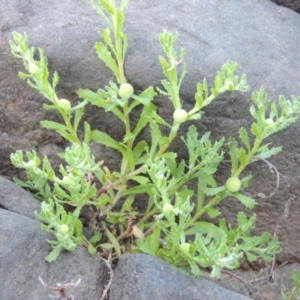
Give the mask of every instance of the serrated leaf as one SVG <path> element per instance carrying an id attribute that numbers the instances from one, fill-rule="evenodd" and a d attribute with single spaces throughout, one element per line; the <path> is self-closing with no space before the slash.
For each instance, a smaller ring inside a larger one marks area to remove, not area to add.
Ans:
<path id="1" fill-rule="evenodd" d="M 234 195 L 233 196 L 239 200 L 243 204 L 248 208 L 252 209 L 257 203 L 254 199 L 243 194 L 239 193 L 234 193 Z"/>
<path id="2" fill-rule="evenodd" d="M 257 123 L 253 123 L 251 127 L 251 131 L 254 136 L 259 139 L 261 139 L 261 131 L 260 131 L 258 126 Z"/>
<path id="3" fill-rule="evenodd" d="M 115 60 L 108 49 L 107 46 L 99 42 L 98 41 L 95 45 L 96 52 L 99 57 L 105 64 L 113 73 L 119 82 L 120 82 L 120 78 L 118 66 Z"/>
<path id="4" fill-rule="evenodd" d="M 213 196 L 225 190 L 226 189 L 225 186 L 220 186 L 222 187 L 217 187 L 213 188 L 215 187 L 209 188 L 210 187 L 205 187 L 203 190 L 207 196 Z"/>
<path id="5" fill-rule="evenodd" d="M 229 153 L 231 161 L 231 174 L 235 174 L 234 173 L 238 168 L 238 150 L 239 152 L 237 141 L 233 138 L 229 138 Z"/>
<path id="6" fill-rule="evenodd" d="M 239 131 L 239 136 L 242 141 L 246 147 L 247 151 L 250 152 L 251 146 L 250 147 L 250 142 L 248 134 L 244 127 L 241 127 Z"/>
<path id="7" fill-rule="evenodd" d="M 255 155 L 256 158 L 265 159 L 266 159 L 277 154 L 282 151 L 282 147 L 274 147 L 268 150 L 264 151 L 263 151 Z"/>
<path id="8" fill-rule="evenodd" d="M 39 123 L 44 127 L 44 128 L 54 130 L 61 134 L 62 135 L 64 135 L 68 129 L 66 126 L 57 122 L 46 120 L 44 120 Z"/>

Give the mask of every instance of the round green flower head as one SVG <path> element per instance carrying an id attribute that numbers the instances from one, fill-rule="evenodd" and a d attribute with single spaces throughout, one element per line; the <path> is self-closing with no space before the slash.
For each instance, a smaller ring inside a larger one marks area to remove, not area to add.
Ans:
<path id="1" fill-rule="evenodd" d="M 134 92 L 133 86 L 132 85 L 128 83 L 123 83 L 125 84 L 121 84 L 121 85 L 118 92 L 120 97 L 122 98 L 124 97 L 128 98 L 132 96 Z"/>
<path id="2" fill-rule="evenodd" d="M 166 213 L 170 213 L 173 209 L 173 205 L 169 204 L 165 204 L 163 208 L 163 212 Z"/>
<path id="3" fill-rule="evenodd" d="M 29 62 L 29 71 L 32 75 L 33 74 L 37 73 L 39 69 L 37 65 L 36 64 L 31 62 L 30 64 Z"/>
<path id="4" fill-rule="evenodd" d="M 68 111 L 71 109 L 71 104 L 69 100 L 65 99 L 62 99 L 58 100 L 58 106 L 63 109 L 63 110 Z"/>
<path id="5" fill-rule="evenodd" d="M 174 120 L 178 123 L 182 123 L 186 121 L 188 116 L 187 112 L 183 109 L 176 109 L 173 114 L 173 116 Z"/>
<path id="6" fill-rule="evenodd" d="M 180 244 L 179 248 L 183 253 L 188 254 L 189 253 L 190 245 L 189 243 L 184 243 Z"/>
<path id="7" fill-rule="evenodd" d="M 228 191 L 233 193 L 239 191 L 241 186 L 241 182 L 239 178 L 235 177 L 231 177 L 226 181 L 226 185 L 225 185 Z"/>
<path id="8" fill-rule="evenodd" d="M 273 120 L 269 118 L 270 119 L 266 119 L 265 122 L 268 126 L 273 126 L 274 125 L 274 121 Z"/>
<path id="9" fill-rule="evenodd" d="M 62 225 L 61 226 L 61 231 L 65 233 L 68 232 L 69 228 L 68 229 L 68 225 L 64 224 Z"/>

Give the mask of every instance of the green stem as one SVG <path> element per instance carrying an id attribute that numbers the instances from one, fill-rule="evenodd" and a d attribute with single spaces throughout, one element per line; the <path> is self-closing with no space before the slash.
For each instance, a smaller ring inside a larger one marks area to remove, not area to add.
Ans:
<path id="1" fill-rule="evenodd" d="M 196 213 L 193 217 L 187 224 L 185 228 L 186 229 L 191 227 L 203 214 L 207 212 L 208 209 L 214 206 L 220 202 L 226 195 L 226 194 L 227 193 L 223 192 L 214 197 L 213 199 L 208 202 L 208 204 L 203 207 L 198 211 Z"/>
<path id="2" fill-rule="evenodd" d="M 160 149 L 154 157 L 154 158 L 159 157 L 166 151 L 174 139 L 177 135 L 178 129 L 179 131 L 180 124 L 176 123 L 174 123 L 171 130 L 168 138 L 169 142 L 160 147 Z"/>
<path id="3" fill-rule="evenodd" d="M 254 145 L 252 149 L 248 155 L 247 154 L 247 159 L 245 164 L 241 164 L 237 170 L 232 175 L 232 176 L 236 177 L 240 177 L 239 176 L 246 167 L 250 162 L 253 157 L 256 153 L 260 146 L 262 142 L 263 138 L 260 139 L 256 138 Z M 261 135 L 264 136 L 264 133 Z"/>

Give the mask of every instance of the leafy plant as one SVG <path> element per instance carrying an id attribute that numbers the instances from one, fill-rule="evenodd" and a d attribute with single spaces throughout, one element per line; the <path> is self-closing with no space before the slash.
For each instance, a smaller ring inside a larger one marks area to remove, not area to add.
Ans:
<path id="1" fill-rule="evenodd" d="M 175 46 L 178 36 L 167 31 L 161 32 L 159 39 L 164 55 L 158 56 L 165 79 L 161 80 L 162 88 L 149 87 L 137 95 L 127 80 L 124 69 L 127 46 L 127 36 L 123 29 L 125 8 L 129 1 L 122 0 L 118 7 L 113 0 L 92 0 L 92 6 L 109 26 L 103 30 L 103 41 L 95 43 L 96 54 L 114 74 L 117 82 L 109 82 L 106 87 L 95 92 L 87 89 L 80 89 L 77 93 L 82 100 L 74 107 L 67 99 L 59 99 L 55 91 L 59 78 L 56 71 L 51 80 L 44 52 L 39 48 L 39 59 L 34 59 L 35 49 L 29 47 L 27 35 L 14 32 L 11 47 L 13 55 L 23 60 L 26 73 L 20 72 L 19 76 L 51 102 L 43 107 L 48 110 L 55 110 L 60 113 L 62 122 L 43 120 L 41 126 L 55 131 L 71 143 L 63 153 L 58 154 L 65 162 L 56 173 L 46 156 L 41 160 L 34 151 L 24 153 L 20 150 L 10 156 L 15 167 L 26 169 L 28 179 L 26 183 L 16 178 L 17 183 L 35 192 L 42 201 L 41 212 L 36 214 L 42 223 L 42 229 L 54 233 L 56 241 L 48 241 L 54 249 L 45 259 L 50 262 L 56 259 L 61 249 L 74 250 L 77 245 L 85 245 L 92 254 L 98 251 L 103 255 L 112 249 L 117 257 L 127 249 L 135 253 L 142 252 L 161 257 L 178 267 L 190 266 L 193 274 L 200 275 L 200 267 L 212 267 L 212 276 L 218 277 L 222 268 L 233 269 L 238 267 L 240 259 L 245 255 L 250 262 L 259 257 L 269 262 L 273 255 L 280 251 L 277 238 L 271 239 L 269 232 L 258 236 L 250 236 L 256 217 L 247 218 L 244 212 L 238 213 L 236 229 L 221 219 L 218 226 L 200 219 L 207 213 L 213 219 L 221 213 L 216 205 L 229 197 L 234 198 L 250 209 L 256 205 L 256 201 L 242 192 L 251 182 L 251 174 L 244 174 L 245 167 L 260 159 L 266 159 L 281 151 L 281 147 L 273 147 L 264 140 L 297 120 L 300 110 L 300 98 L 292 97 L 291 101 L 279 96 L 279 109 L 268 98 L 263 89 L 253 94 L 250 112 L 254 119 L 250 132 L 243 128 L 239 129 L 239 141 L 232 137 L 212 142 L 208 131 L 200 137 L 195 126 L 191 125 L 185 137 L 181 137 L 187 149 L 188 159 L 179 161 L 176 153 L 169 150 L 183 122 L 201 120 L 203 108 L 210 104 L 222 93 L 229 91 L 248 92 L 245 74 L 240 79 L 236 74 L 238 64 L 228 60 L 215 77 L 214 85 L 210 90 L 205 79 L 197 84 L 194 107 L 189 111 L 184 110 L 180 95 L 180 89 L 186 73 L 185 50 L 176 51 Z M 81 141 L 78 134 L 85 107 L 88 103 L 123 121 L 125 132 L 123 140 L 116 140 L 106 133 L 83 122 L 84 137 Z M 99 143 L 120 153 L 122 158 L 119 170 L 109 170 L 104 161 L 96 162 L 90 150 L 90 142 Z M 173 123 L 169 123 L 159 114 L 153 100 L 158 91 L 173 104 Z M 82 208 L 90 206 L 98 226 L 92 226 L 93 236 L 89 239 L 83 235 L 83 225 L 80 219 Z M 231 160 L 231 176 L 224 184 L 216 183 L 215 174 L 224 158 L 226 147 Z M 148 201 L 144 212 L 136 210 L 134 204 L 140 194 Z M 141 133 L 146 127 L 151 129 L 151 141 L 143 140 Z M 137 122 L 131 121 L 137 107 L 142 108 Z M 188 182 L 196 182 L 197 190 L 188 189 Z"/>

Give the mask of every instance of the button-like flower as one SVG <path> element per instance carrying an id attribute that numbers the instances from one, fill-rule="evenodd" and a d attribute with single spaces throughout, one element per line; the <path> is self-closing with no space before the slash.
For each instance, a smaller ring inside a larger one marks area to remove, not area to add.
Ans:
<path id="1" fill-rule="evenodd" d="M 165 213 L 169 213 L 173 211 L 173 205 L 169 204 L 165 204 L 163 208 L 163 212 Z"/>

